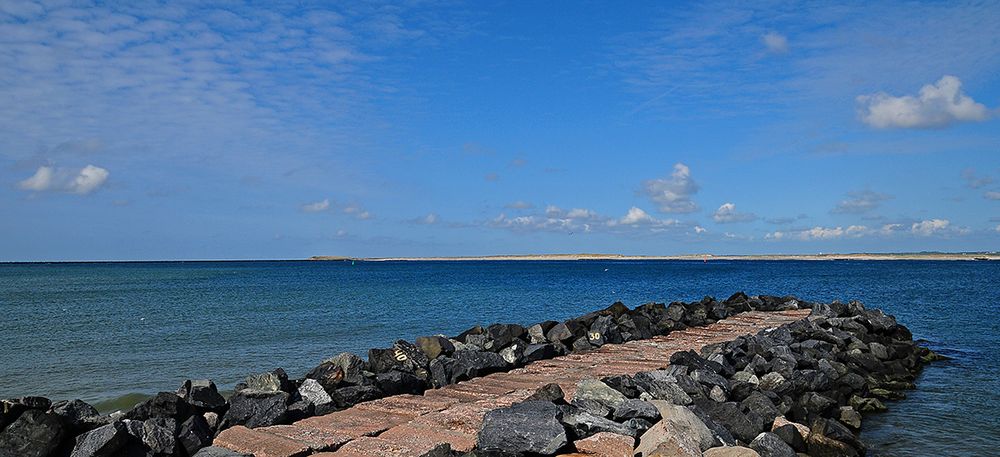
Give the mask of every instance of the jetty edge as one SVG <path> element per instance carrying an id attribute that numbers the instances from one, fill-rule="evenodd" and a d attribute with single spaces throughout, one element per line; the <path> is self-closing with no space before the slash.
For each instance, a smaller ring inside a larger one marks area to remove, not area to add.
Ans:
<path id="1" fill-rule="evenodd" d="M 924 365 L 940 357 L 913 342 L 911 333 L 893 318 L 856 302 L 811 303 L 791 297 L 735 295 L 722 301 L 709 297 L 693 303 L 647 304 L 631 309 L 620 303 L 564 322 L 546 321 L 526 327 L 515 324 L 478 325 L 450 339 L 439 335 L 398 341 L 390 348 L 370 349 L 367 360 L 346 352 L 324 361 L 301 379 L 292 379 L 282 370 L 248 376 L 229 399 L 224 398 L 210 380 L 188 380 L 175 392 L 163 392 L 125 412 L 102 415 L 81 400 L 52 402 L 40 396 L 0 401 L 0 456 L 254 456 L 467 455 L 755 455 L 864 455 L 864 445 L 857 437 L 864 414 L 886 409 L 885 401 L 902 398 Z M 520 377 L 517 390 L 495 384 L 505 377 Z"/>

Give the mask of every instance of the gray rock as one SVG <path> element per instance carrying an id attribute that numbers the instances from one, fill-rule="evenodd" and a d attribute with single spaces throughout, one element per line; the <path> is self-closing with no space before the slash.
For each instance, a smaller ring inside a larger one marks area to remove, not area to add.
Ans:
<path id="1" fill-rule="evenodd" d="M 546 332 L 558 323 L 554 321 L 546 321 L 531 326 L 527 330 L 527 335 L 529 343 L 534 344 L 540 344 L 547 343 Z"/>
<path id="2" fill-rule="evenodd" d="M 183 399 L 189 404 L 203 411 L 219 411 L 223 410 L 226 404 L 226 399 L 219 393 L 215 384 L 210 380 L 188 380 L 177 390 L 177 395 Z"/>
<path id="3" fill-rule="evenodd" d="M 252 454 L 239 453 L 225 448 L 212 446 L 214 447 L 209 447 L 203 448 L 191 457 L 253 457 Z"/>
<path id="4" fill-rule="evenodd" d="M 785 381 L 785 377 L 779 373 L 775 372 L 771 372 L 764 375 L 760 380 L 759 387 L 764 390 L 775 390 L 779 388 Z"/>
<path id="5" fill-rule="evenodd" d="M 568 443 L 566 431 L 560 421 L 562 414 L 561 410 L 551 402 L 541 401 L 527 401 L 510 407 L 493 410 L 486 414 L 478 437 L 477 448 L 487 452 L 497 452 L 516 455 L 525 453 L 554 454 Z"/>
<path id="6" fill-rule="evenodd" d="M 501 350 L 499 353 L 506 362 L 511 365 L 518 365 L 521 361 L 527 344 L 519 340 L 515 340 L 512 344 Z"/>
<path id="7" fill-rule="evenodd" d="M 842 422 L 848 426 L 856 430 L 861 428 L 862 420 L 862 416 L 852 406 L 843 406 L 839 408 L 837 417 Z"/>
<path id="8" fill-rule="evenodd" d="M 571 404 L 596 416 L 601 417 L 607 417 L 612 413 L 612 409 L 597 401 L 589 399 L 576 398 L 572 400 Z"/>
<path id="9" fill-rule="evenodd" d="M 52 404 L 50 412 L 61 417 L 63 421 L 78 433 L 90 429 L 95 420 L 99 415 L 98 411 L 88 403 L 78 400 L 56 402 Z"/>
<path id="10" fill-rule="evenodd" d="M 750 448 L 758 452 L 761 457 L 796 457 L 796 451 L 777 435 L 769 432 L 763 432 L 756 437 L 750 444 Z"/>
<path id="11" fill-rule="evenodd" d="M 613 410 L 623 404 L 628 399 L 621 393 L 596 379 L 586 379 L 577 383 L 574 399 L 587 400 L 594 401 L 603 405 L 609 409 Z"/>
<path id="12" fill-rule="evenodd" d="M 630 427 L 626 424 L 622 424 L 606 418 L 598 416 L 587 411 L 573 406 L 562 406 L 563 413 L 561 421 L 566 428 L 573 440 L 577 440 L 584 439 L 598 433 L 607 432 L 636 437 L 642 432 L 635 427 Z"/>
<path id="13" fill-rule="evenodd" d="M 655 399 L 669 401 L 674 404 L 681 405 L 686 405 L 691 403 L 692 399 L 678 383 L 676 377 L 672 375 L 666 370 L 657 370 L 655 371 L 638 373 L 634 378 L 638 387 L 647 392 Z"/>
<path id="14" fill-rule="evenodd" d="M 368 362 L 372 372 L 377 373 L 384 373 L 393 370 L 411 373 L 422 379 L 427 379 L 430 360 L 424 352 L 412 344 L 404 340 L 399 340 L 390 349 L 370 349 L 368 355 Z"/>
<path id="15" fill-rule="evenodd" d="M 526 329 L 522 326 L 517 324 L 494 324 L 486 327 L 486 334 L 488 334 L 494 345 L 493 350 L 498 351 L 510 345 L 516 340 L 521 340 L 526 333 Z"/>
<path id="16" fill-rule="evenodd" d="M 737 371 L 733 376 L 731 380 L 741 382 L 745 382 L 756 386 L 760 384 L 760 379 L 753 373 L 746 371 Z"/>
<path id="17" fill-rule="evenodd" d="M 703 453 L 703 457 L 761 457 L 758 453 L 752 449 L 739 446 L 725 446 L 723 447 L 717 447 L 709 449 Z"/>
<path id="18" fill-rule="evenodd" d="M 639 418 L 647 420 L 654 423 L 660 419 L 660 414 L 656 407 L 649 402 L 637 399 L 628 399 L 614 409 L 612 416 L 614 420 L 619 422 L 634 418 Z"/>
<path id="19" fill-rule="evenodd" d="M 580 324 L 574 321 L 567 321 L 555 325 L 546 333 L 546 337 L 549 342 L 555 343 L 567 341 L 576 337 L 580 329 Z"/>
<path id="20" fill-rule="evenodd" d="M 75 444 L 71 453 L 71 457 L 108 457 L 112 455 L 125 445 L 129 435 L 123 422 L 115 422 L 110 424 L 103 426 L 76 437 Z M 142 422 L 134 421 L 137 425 Z"/>
<path id="21" fill-rule="evenodd" d="M 60 444 L 67 433 L 59 416 L 39 409 L 28 409 L 20 414 L 18 418 L 0 432 L 0 457 L 48 457 Z"/>
<path id="22" fill-rule="evenodd" d="M 661 400 L 655 400 L 650 402 L 659 412 L 661 416 L 661 423 L 667 424 L 670 430 L 688 437 L 693 438 L 700 451 L 702 451 L 721 444 L 707 426 L 696 414 L 686 407 L 672 404 Z"/>
<path id="23" fill-rule="evenodd" d="M 281 424 L 286 420 L 289 395 L 284 392 L 241 390 L 233 395 L 230 399 L 230 407 L 220 423 L 220 431 L 236 425 L 243 425 L 249 428 L 253 428 Z"/>
<path id="24" fill-rule="evenodd" d="M 538 389 L 535 393 L 528 397 L 525 401 L 529 401 L 536 400 L 554 402 L 564 402 L 564 393 L 558 383 L 549 383 Z"/>
<path id="25" fill-rule="evenodd" d="M 193 455 L 200 449 L 211 444 L 213 434 L 210 426 L 204 417 L 196 415 L 191 417 L 181 425 L 178 431 L 177 438 L 179 446 L 185 450 L 186 455 Z"/>
<path id="26" fill-rule="evenodd" d="M 298 395 L 306 402 L 315 406 L 320 406 L 332 402 L 332 399 L 321 384 L 316 380 L 307 378 L 303 380 L 302 384 L 298 388 Z"/>
<path id="27" fill-rule="evenodd" d="M 268 372 L 248 376 L 244 381 L 245 386 L 246 389 L 264 392 L 278 392 L 282 391 L 282 380 L 279 375 L 273 372 Z"/>
<path id="28" fill-rule="evenodd" d="M 172 392 L 160 392 L 155 396 L 140 403 L 124 414 L 124 418 L 134 420 L 144 421 L 151 418 L 158 417 L 167 417 L 182 421 L 191 416 L 194 412 L 191 406 L 182 398 Z"/>
<path id="29" fill-rule="evenodd" d="M 152 455 L 175 455 L 177 448 L 177 442 L 174 434 L 176 429 L 176 423 L 173 419 L 153 418 L 143 422 L 142 433 L 141 440 Z"/>

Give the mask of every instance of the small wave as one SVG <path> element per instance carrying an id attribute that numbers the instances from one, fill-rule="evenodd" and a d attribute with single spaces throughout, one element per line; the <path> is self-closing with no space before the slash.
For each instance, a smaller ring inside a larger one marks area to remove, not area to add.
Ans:
<path id="1" fill-rule="evenodd" d="M 105 414 L 117 411 L 127 411 L 137 404 L 151 397 L 149 394 L 137 393 L 130 393 L 118 397 L 98 402 L 92 405 L 101 413 Z"/>

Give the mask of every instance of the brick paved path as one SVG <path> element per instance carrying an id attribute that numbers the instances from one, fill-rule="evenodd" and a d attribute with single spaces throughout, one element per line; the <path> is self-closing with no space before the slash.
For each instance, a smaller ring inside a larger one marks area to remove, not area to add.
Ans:
<path id="1" fill-rule="evenodd" d="M 479 427 L 486 412 L 521 401 L 540 387 L 553 382 L 560 384 L 568 399 L 572 398 L 577 382 L 584 379 L 654 370 L 666 367 L 672 354 L 678 351 L 699 350 L 706 345 L 733 340 L 737 337 L 798 320 L 808 316 L 809 310 L 776 312 L 746 312 L 705 327 L 691 328 L 646 340 L 604 346 L 594 351 L 539 361 L 508 372 L 494 374 L 427 391 L 422 395 L 399 395 L 363 403 L 342 411 L 301 420 L 293 424 L 250 429 L 240 426 L 226 429 L 215 440 L 214 445 L 253 454 L 257 457 L 296 457 L 310 455 L 317 457 L 399 457 L 424 455 L 446 443 L 454 450 L 467 451 L 474 447 Z"/>

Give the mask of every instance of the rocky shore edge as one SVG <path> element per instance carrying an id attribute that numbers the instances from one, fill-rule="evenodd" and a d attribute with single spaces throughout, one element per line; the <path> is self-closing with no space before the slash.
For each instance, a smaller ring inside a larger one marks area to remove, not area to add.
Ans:
<path id="1" fill-rule="evenodd" d="M 796 455 L 760 452 L 766 445 L 784 451 L 780 444 L 810 455 L 863 455 L 864 447 L 856 437 L 862 414 L 885 409 L 883 400 L 901 398 L 923 365 L 938 356 L 914 343 L 908 330 L 877 310 L 867 310 L 859 302 L 816 304 L 790 297 L 736 295 L 720 302 L 709 296 L 697 302 L 650 303 L 631 309 L 618 302 L 607 308 L 562 322 L 546 321 L 526 327 L 516 324 L 477 325 L 452 338 L 437 335 L 416 338 L 414 344 L 400 339 L 390 348 L 369 349 L 368 360 L 347 352 L 323 361 L 301 379 L 290 379 L 282 369 L 249 376 L 227 400 L 210 380 L 188 380 L 175 392 L 161 392 L 128 411 L 103 415 L 81 400 L 52 402 L 43 396 L 0 400 L 0 456 L 49 457 L 159 456 L 206 457 L 241 455 L 211 445 L 214 435 L 236 424 L 252 428 L 290 423 L 303 418 L 349 408 L 358 403 L 397 394 L 419 394 L 428 389 L 515 368 L 539 360 L 709 324 L 746 310 L 769 311 L 812 308 L 810 318 L 765 334 L 747 337 L 701 351 L 675 354 L 668 369 L 586 382 L 569 404 L 554 384 L 530 401 L 488 413 L 474 456 L 536 455 L 584 451 L 590 442 L 616 442 L 642 455 L 696 455 L 722 445 L 727 453 L 749 445 L 757 454 L 713 454 L 709 455 Z M 856 453 L 821 453 L 818 442 L 844 446 Z M 666 453 L 664 446 L 671 446 L 694 453 Z M 551 432 L 546 440 L 525 439 Z M 798 441 L 786 425 L 798 430 Z"/>

